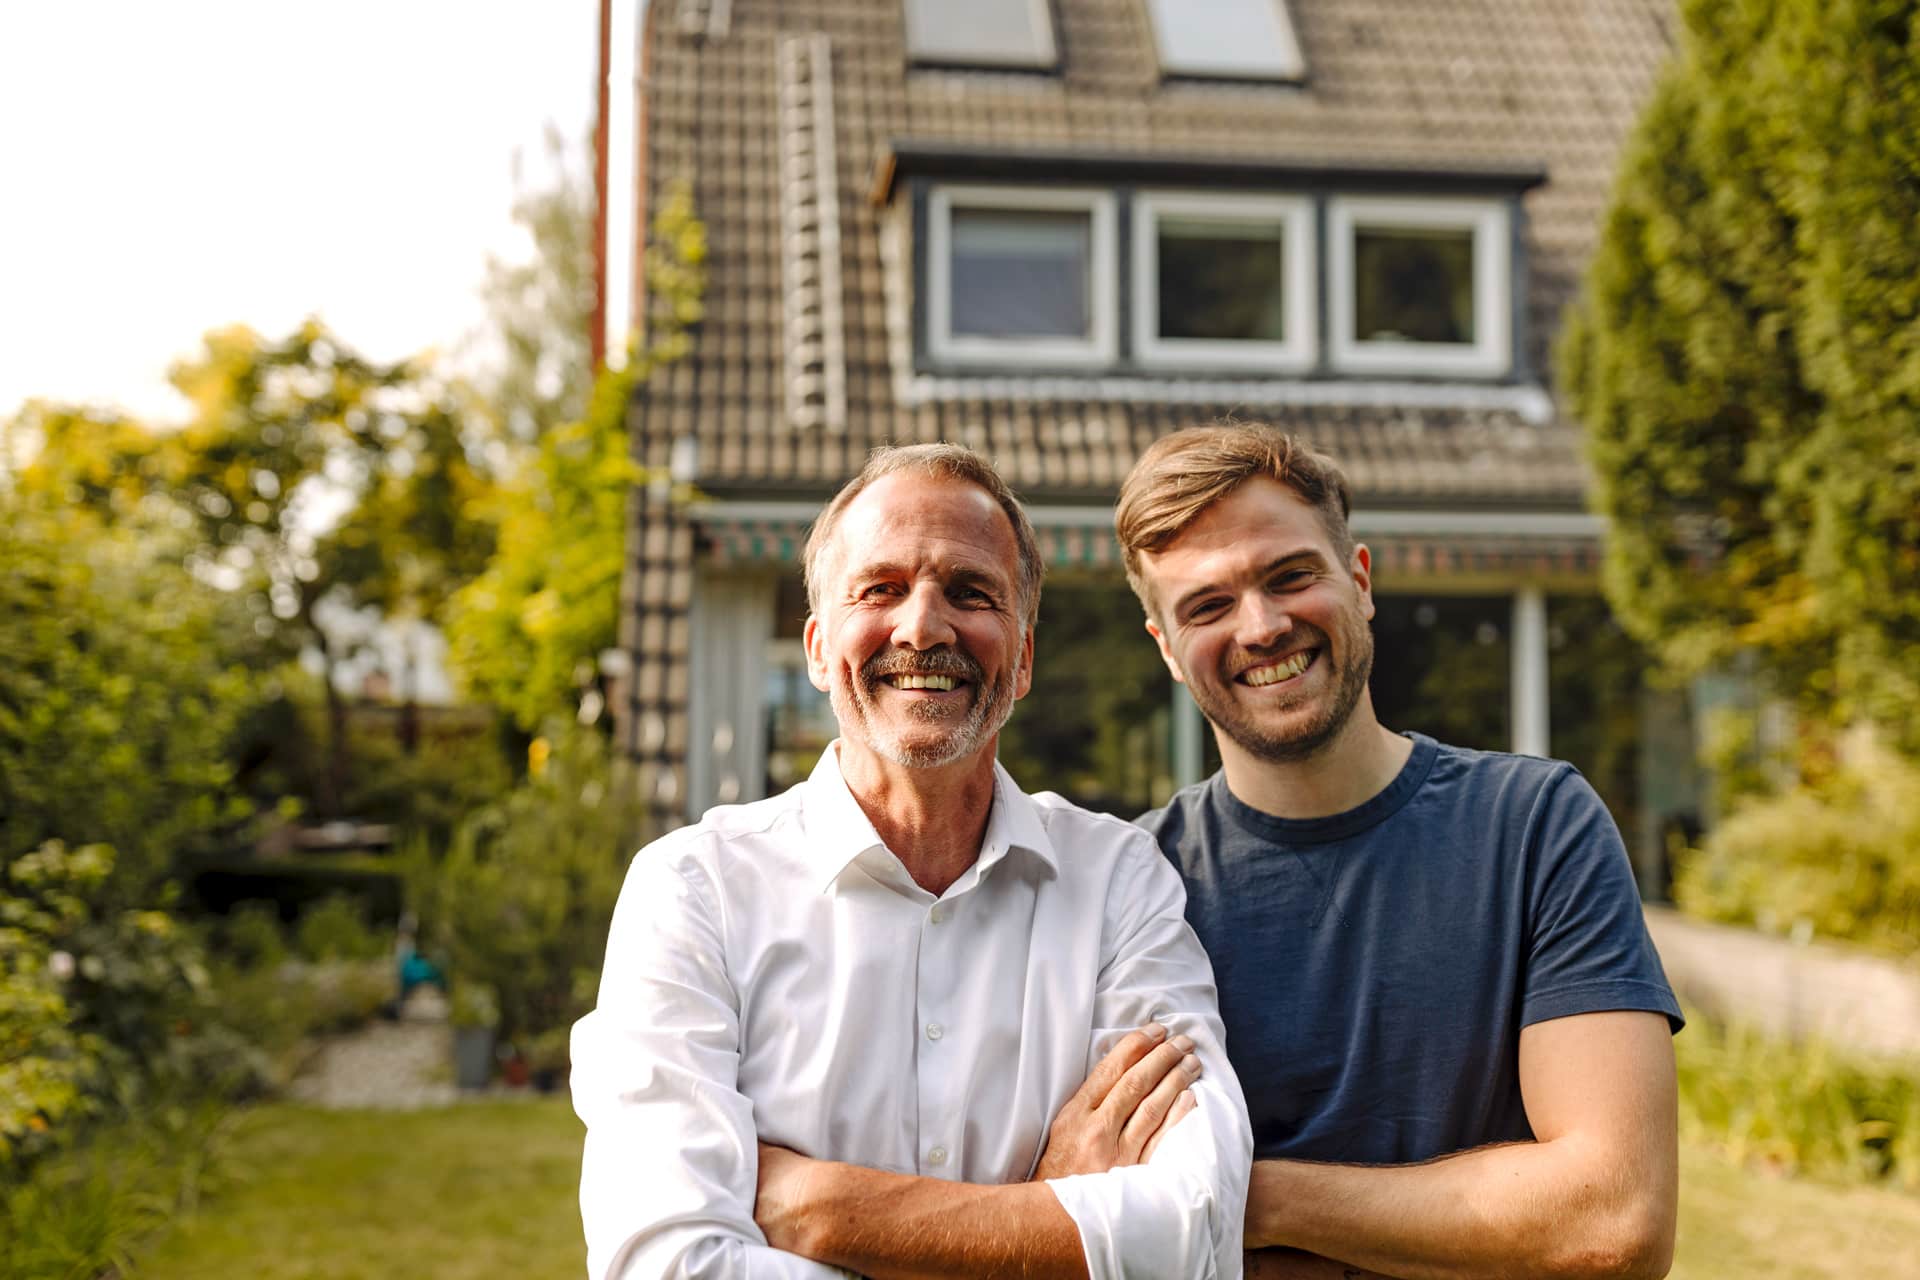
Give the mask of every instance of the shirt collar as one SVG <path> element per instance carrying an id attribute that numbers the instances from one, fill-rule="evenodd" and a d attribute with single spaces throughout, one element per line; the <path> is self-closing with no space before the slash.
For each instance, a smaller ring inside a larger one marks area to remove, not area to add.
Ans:
<path id="1" fill-rule="evenodd" d="M 832 887 L 847 867 L 866 854 L 877 851 L 892 856 L 850 790 L 838 766 L 838 739 L 827 746 L 807 781 L 803 809 L 808 844 L 804 854 L 812 869 L 812 881 L 822 893 Z M 1058 856 L 1032 799 L 1023 792 L 996 759 L 994 766 L 994 799 L 978 860 L 955 886 L 968 885 L 1016 848 L 1034 856 L 1051 871 L 1058 870 Z"/>

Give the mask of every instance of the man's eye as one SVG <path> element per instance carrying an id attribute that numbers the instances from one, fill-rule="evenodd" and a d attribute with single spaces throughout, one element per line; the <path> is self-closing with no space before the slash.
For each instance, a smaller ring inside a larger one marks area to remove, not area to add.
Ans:
<path id="1" fill-rule="evenodd" d="M 1278 575 L 1273 581 L 1273 587 L 1278 590 L 1299 590 L 1310 584 L 1313 578 L 1312 574 L 1304 570 L 1294 570 Z"/>
<path id="2" fill-rule="evenodd" d="M 1197 621 L 1216 616 L 1224 609 L 1225 605 L 1223 601 L 1215 600 L 1209 600 L 1196 605 L 1189 611 L 1188 616 L 1189 621 Z"/>

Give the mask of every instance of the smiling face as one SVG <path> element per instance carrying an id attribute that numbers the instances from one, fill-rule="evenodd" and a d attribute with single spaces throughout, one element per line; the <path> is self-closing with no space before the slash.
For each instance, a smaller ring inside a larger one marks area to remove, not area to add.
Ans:
<path id="1" fill-rule="evenodd" d="M 1141 554 L 1141 572 L 1153 602 L 1149 629 L 1175 679 L 1186 683 L 1200 709 L 1221 735 L 1223 754 L 1234 746 L 1260 760 L 1277 763 L 1309 759 L 1335 742 L 1363 707 L 1372 722 L 1367 686 L 1373 655 L 1369 552 L 1360 546 L 1343 562 L 1320 514 L 1284 485 L 1257 475 L 1208 508 L 1161 551 Z"/>
<path id="2" fill-rule="evenodd" d="M 966 482 L 903 471 L 883 476 L 861 491 L 841 513 L 827 550 L 819 604 L 804 628 L 809 670 L 813 684 L 828 693 L 847 750 L 868 752 L 896 765 L 929 769 L 993 751 L 1000 727 L 1031 684 L 1032 634 L 1020 615 L 1016 543 L 1009 518 L 985 490 Z"/>

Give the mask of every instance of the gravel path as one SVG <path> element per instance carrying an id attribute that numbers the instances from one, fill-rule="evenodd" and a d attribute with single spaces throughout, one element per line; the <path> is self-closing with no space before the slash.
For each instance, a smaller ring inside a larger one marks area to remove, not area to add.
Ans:
<path id="1" fill-rule="evenodd" d="M 398 1021 L 378 1021 L 324 1043 L 302 1069 L 288 1089 L 293 1100 L 332 1109 L 369 1108 L 408 1110 L 450 1105 L 461 1097 L 453 1081 L 451 1029 L 446 1020 L 444 1002 L 430 988 L 416 991 Z"/>

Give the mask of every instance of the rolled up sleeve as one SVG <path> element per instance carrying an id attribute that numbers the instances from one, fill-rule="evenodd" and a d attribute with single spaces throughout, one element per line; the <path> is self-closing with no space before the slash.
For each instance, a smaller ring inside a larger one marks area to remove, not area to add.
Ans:
<path id="1" fill-rule="evenodd" d="M 1252 1155 L 1252 1135 L 1242 1092 L 1227 1058 L 1210 962 L 1184 917 L 1185 891 L 1178 875 L 1143 835 L 1137 857 L 1129 856 L 1109 898 L 1107 947 L 1095 1005 L 1095 1035 L 1089 1051 L 1089 1070 L 1123 1034 L 1152 1019 L 1194 1039 L 1204 1074 L 1192 1087 L 1198 1107 L 1170 1131 L 1147 1164 L 1049 1181 L 1049 1185 L 1077 1226 L 1093 1280 L 1115 1277 L 1239 1277 L 1242 1272 L 1243 1222 Z"/>
<path id="2" fill-rule="evenodd" d="M 739 1001 L 726 972 L 723 941 L 702 869 L 656 845 L 640 852 L 631 867 L 614 916 L 597 1008 L 575 1025 L 572 1037 L 574 1107 L 587 1128 L 581 1182 L 581 1204 L 591 1280 L 633 1277 L 773 1277 L 818 1280 L 847 1273 L 769 1247 L 753 1216 L 759 1161 L 752 1102 L 738 1091 Z"/>

